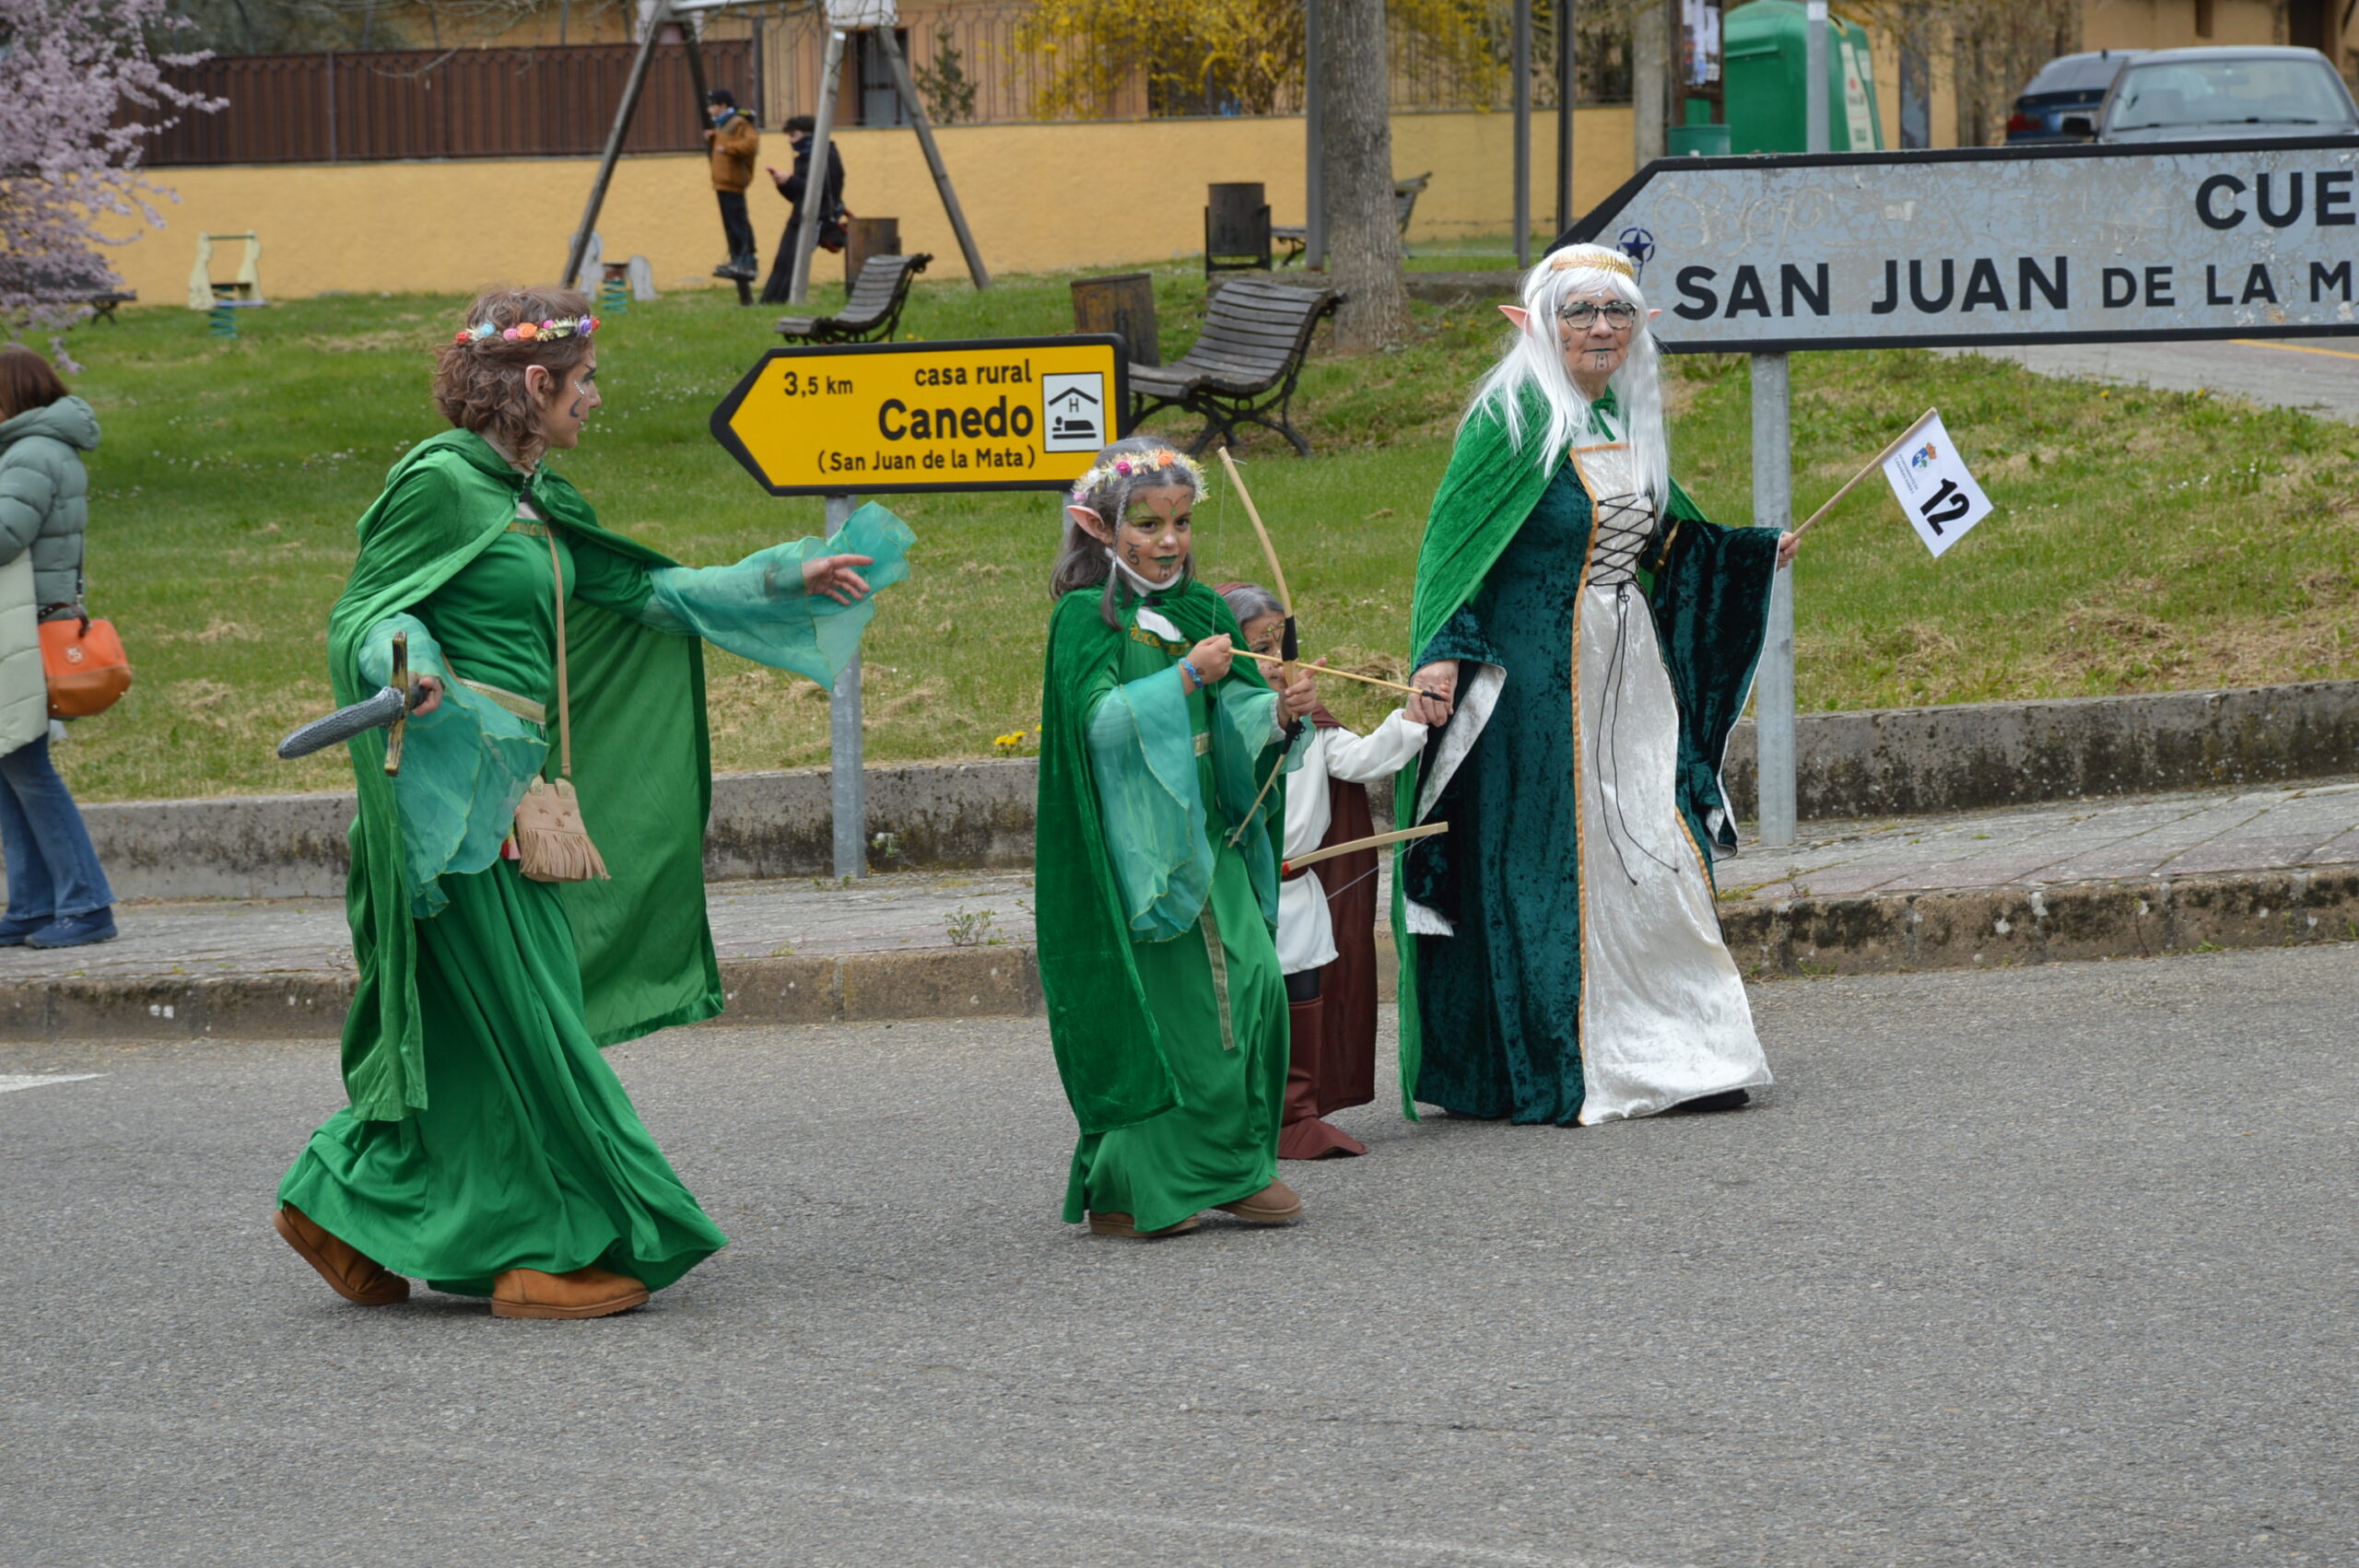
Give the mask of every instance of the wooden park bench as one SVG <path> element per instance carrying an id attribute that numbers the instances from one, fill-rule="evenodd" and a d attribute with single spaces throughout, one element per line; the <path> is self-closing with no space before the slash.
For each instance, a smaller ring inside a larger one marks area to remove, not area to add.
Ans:
<path id="1" fill-rule="evenodd" d="M 1133 424 L 1161 408 L 1180 407 L 1208 421 L 1187 450 L 1192 456 L 1241 423 L 1254 423 L 1285 436 L 1302 455 L 1309 455 L 1309 444 L 1290 424 L 1290 402 L 1316 326 L 1344 300 L 1335 290 L 1290 285 L 1262 277 L 1241 277 L 1220 287 L 1208 303 L 1204 325 L 1195 344 L 1175 363 L 1160 367 L 1131 363 L 1127 379 L 1135 402 Z"/>
<path id="2" fill-rule="evenodd" d="M 777 323 L 777 331 L 787 340 L 813 344 L 890 341 L 906 305 L 915 275 L 923 271 L 933 259 L 929 252 L 911 255 L 872 255 L 865 262 L 843 308 L 831 317 L 781 317 Z"/>
<path id="3" fill-rule="evenodd" d="M 1397 228 L 1404 239 L 1418 196 L 1428 185 L 1432 175 L 1429 171 L 1415 177 L 1394 181 Z M 1281 266 L 1300 259 L 1308 247 L 1308 228 L 1297 226 L 1279 226 L 1271 230 L 1273 242 L 1291 248 L 1278 262 Z"/>

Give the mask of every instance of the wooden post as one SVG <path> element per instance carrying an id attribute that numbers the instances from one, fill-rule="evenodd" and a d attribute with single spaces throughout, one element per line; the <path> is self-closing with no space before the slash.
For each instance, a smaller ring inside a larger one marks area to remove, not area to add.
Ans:
<path id="1" fill-rule="evenodd" d="M 674 12 L 674 0 L 656 0 L 640 50 L 635 57 L 581 222 L 571 240 L 560 282 L 563 287 L 573 287 L 605 196 L 629 126 L 643 92 L 656 42 Z"/>
<path id="2" fill-rule="evenodd" d="M 897 88 L 909 113 L 975 288 L 989 289 L 991 277 L 968 224 L 909 69 L 891 28 L 882 28 L 874 33 L 886 57 Z"/>

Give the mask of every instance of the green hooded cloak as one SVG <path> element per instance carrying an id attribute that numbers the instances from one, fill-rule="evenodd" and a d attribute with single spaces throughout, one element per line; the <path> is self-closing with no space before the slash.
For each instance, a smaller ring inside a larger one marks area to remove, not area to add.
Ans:
<path id="1" fill-rule="evenodd" d="M 580 954 L 585 1024 L 601 1046 L 717 1014 L 723 1000 L 705 912 L 702 845 L 711 795 L 701 638 L 827 682 L 873 614 L 873 595 L 849 609 L 818 601 L 794 653 L 762 634 L 758 606 L 774 603 L 780 576 L 820 543 L 777 546 L 734 567 L 691 573 L 632 539 L 603 529 L 576 488 L 545 468 L 527 477 L 474 432 L 452 429 L 424 441 L 393 466 L 382 493 L 358 521 L 359 555 L 329 619 L 329 677 L 339 706 L 367 697 L 383 657 L 379 627 L 429 597 L 511 528 L 522 497 L 548 521 L 650 570 L 657 588 L 643 621 L 578 600 L 567 608 L 574 778 L 586 826 L 606 860 L 613 880 L 564 884 L 562 894 Z M 456 828 L 430 846 L 415 822 L 409 844 L 394 783 L 382 771 L 387 732 L 374 730 L 351 741 L 358 796 L 346 900 L 360 980 L 343 1033 L 343 1073 L 355 1116 L 394 1122 L 428 1105 L 420 1026 L 415 920 L 440 908 L 439 872 L 481 870 L 487 860 L 464 864 Z M 441 713 L 411 721 L 421 730 L 466 707 L 482 716 L 483 778 L 463 780 L 443 798 L 497 800 L 499 769 L 537 769 L 546 748 L 534 731 L 454 685 Z M 906 575 L 907 525 L 871 506 L 829 543 L 878 557 L 868 579 L 876 590 Z M 484 836 L 469 824 L 466 842 L 480 847 Z"/>
<path id="2" fill-rule="evenodd" d="M 1102 590 L 1093 588 L 1064 594 L 1053 611 L 1045 663 L 1036 825 L 1036 914 L 1041 984 L 1059 1072 L 1084 1134 L 1102 1133 L 1147 1120 L 1180 1106 L 1180 1095 L 1133 955 L 1130 931 L 1090 760 L 1086 722 L 1099 702 L 1121 683 L 1118 671 L 1127 637 L 1101 618 Z M 1238 845 L 1267 920 L 1275 921 L 1278 789 L 1272 788 L 1257 807 L 1250 802 L 1271 769 L 1284 766 L 1285 748 L 1271 743 L 1246 767 L 1216 768 L 1220 815 L 1245 825 Z M 1224 632 L 1242 646 L 1242 632 L 1225 601 L 1210 588 L 1191 579 L 1151 601 L 1190 643 Z M 1267 693 L 1268 684 L 1252 661 L 1239 659 L 1214 692 L 1234 685 Z M 1174 871 L 1186 850 L 1173 846 Z"/>

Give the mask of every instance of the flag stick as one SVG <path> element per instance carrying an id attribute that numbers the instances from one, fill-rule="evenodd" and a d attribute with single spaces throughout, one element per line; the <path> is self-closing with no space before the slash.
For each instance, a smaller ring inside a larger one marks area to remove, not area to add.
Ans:
<path id="1" fill-rule="evenodd" d="M 1447 833 L 1449 824 L 1443 822 L 1426 825 L 1418 827 L 1382 834 L 1316 850 L 1284 860 L 1281 864 L 1282 873 L 1290 872 L 1320 861 L 1365 849 L 1370 849 Z"/>
<path id="2" fill-rule="evenodd" d="M 1437 696 L 1434 693 L 1405 685 L 1314 663 L 1309 667 L 1314 676 L 1333 676 L 1415 696 Z M 1284 664 L 1282 658 L 1241 648 L 1232 648 L 1232 653 L 1267 664 Z"/>
<path id="3" fill-rule="evenodd" d="M 1798 538 L 1826 514 L 1853 488 L 1918 434 L 1937 414 L 1937 409 L 1930 408 L 1893 440 L 1811 516 L 1791 532 Z"/>

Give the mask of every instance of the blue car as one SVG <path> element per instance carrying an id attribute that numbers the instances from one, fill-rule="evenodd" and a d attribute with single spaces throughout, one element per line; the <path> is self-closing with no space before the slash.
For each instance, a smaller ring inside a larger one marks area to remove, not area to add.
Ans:
<path id="1" fill-rule="evenodd" d="M 2098 108 L 2120 70 L 2144 52 L 2112 50 L 2071 54 L 2056 58 L 2042 68 L 2016 99 L 2005 130 L 2008 145 L 2090 141 Z M 2061 123 L 2070 115 L 2083 123 L 2067 130 Z"/>

